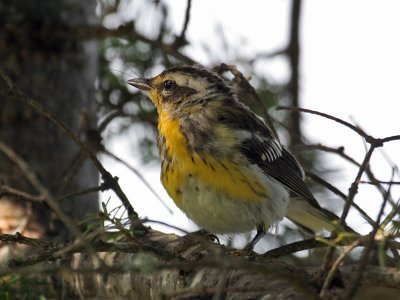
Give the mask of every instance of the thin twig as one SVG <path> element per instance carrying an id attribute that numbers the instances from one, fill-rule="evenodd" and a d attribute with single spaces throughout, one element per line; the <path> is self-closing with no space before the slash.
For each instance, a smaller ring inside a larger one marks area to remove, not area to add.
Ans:
<path id="1" fill-rule="evenodd" d="M 395 185 L 399 185 L 400 183 L 400 181 L 377 181 L 381 184 Z M 376 185 L 376 183 L 371 181 L 363 181 L 363 180 L 359 182 L 362 184 Z"/>
<path id="2" fill-rule="evenodd" d="M 60 202 L 68 199 L 74 197 L 85 195 L 91 193 L 99 192 L 100 191 L 104 191 L 108 189 L 104 184 L 97 186 L 83 189 L 66 194 L 61 196 L 56 199 L 57 202 Z"/>
<path id="3" fill-rule="evenodd" d="M 391 136 L 380 139 L 380 142 L 383 143 L 389 142 L 392 141 L 400 140 L 400 135 L 393 135 L 395 136 Z"/>
<path id="4" fill-rule="evenodd" d="M 375 146 L 371 144 L 370 148 L 366 154 L 363 161 L 353 182 L 350 187 L 349 192 L 341 217 L 341 224 L 344 225 L 345 221 L 346 218 L 349 212 L 351 206 L 353 205 L 354 199 L 358 191 L 358 186 L 362 176 L 367 167 L 369 163 L 374 150 L 375 150 Z"/>
<path id="5" fill-rule="evenodd" d="M 27 201 L 37 203 L 43 203 L 45 200 L 42 195 L 39 195 L 35 196 L 19 190 L 13 188 L 8 186 L 2 185 L 0 185 L 0 198 L 6 196 L 11 196 L 19 200 Z"/>
<path id="6" fill-rule="evenodd" d="M 114 225 L 117 230 L 125 236 L 128 241 L 132 241 L 136 242 L 137 241 L 132 231 L 128 230 L 125 225 L 120 221 L 122 220 L 116 217 L 112 217 L 109 215 L 103 212 L 98 212 L 98 216 L 105 221 L 107 221 Z M 140 227 L 141 228 L 143 228 L 143 223 L 136 219 L 135 225 L 140 225 Z M 125 220 L 127 221 L 126 224 L 129 220 Z M 139 226 L 135 226 L 138 227 L 139 227 Z"/>
<path id="7" fill-rule="evenodd" d="M 349 128 L 357 133 L 366 139 L 367 141 L 371 139 L 371 137 L 367 134 L 360 128 L 343 120 L 328 114 L 313 110 L 297 107 L 281 106 L 277 106 L 276 109 L 279 110 L 288 110 L 302 112 L 318 115 L 328 119 L 332 120 L 345 126 Z"/>
<path id="8" fill-rule="evenodd" d="M 269 52 L 261 52 L 253 54 L 252 53 L 252 57 L 246 58 L 248 57 L 243 57 L 238 59 L 237 61 L 244 63 L 247 63 L 251 65 L 261 59 L 269 59 L 277 57 L 275 56 L 286 55 L 288 51 L 288 47 L 276 50 Z"/>
<path id="9" fill-rule="evenodd" d="M 301 251 L 306 250 L 310 250 L 316 248 L 327 247 L 327 244 L 312 238 L 313 239 L 309 239 L 291 243 L 282 246 L 268 251 L 261 256 L 264 258 L 276 258 L 295 253 Z"/>
<path id="10" fill-rule="evenodd" d="M 315 174 L 309 171 L 305 171 L 305 174 L 309 177 L 314 181 L 320 184 L 325 187 L 336 195 L 341 199 L 345 201 L 346 201 L 347 197 L 346 195 L 334 186 L 322 178 Z M 352 206 L 358 210 L 358 211 L 369 224 L 373 226 L 375 225 L 375 221 L 356 203 L 354 202 L 353 201 Z"/>
<path id="11" fill-rule="evenodd" d="M 54 259 L 62 256 L 68 253 L 72 253 L 75 250 L 84 248 L 86 242 L 82 239 L 79 240 L 76 240 L 72 243 L 66 245 L 60 249 L 56 250 L 55 249 L 52 255 Z M 102 228 L 97 228 L 96 230 L 92 231 L 86 235 L 85 234 L 85 238 L 87 241 L 91 241 L 95 238 L 99 236 L 103 233 L 105 232 L 105 228 L 100 227 Z"/>
<path id="12" fill-rule="evenodd" d="M 317 248 L 329 247 L 329 243 L 325 242 L 320 239 L 313 238 L 305 240 L 295 242 L 281 246 L 281 247 L 270 250 L 262 255 L 263 258 L 276 258 L 295 253 L 300 251 L 309 250 Z M 330 237 L 325 237 L 321 239 L 328 241 L 331 241 L 337 245 L 340 246 L 346 245 L 343 240 L 336 240 L 336 238 Z"/>
<path id="13" fill-rule="evenodd" d="M 97 129 L 99 132 L 103 132 L 107 127 L 115 118 L 123 116 L 127 116 L 123 111 L 119 110 L 116 110 L 112 111 L 102 119 Z"/>
<path id="14" fill-rule="evenodd" d="M 173 211 L 172 211 L 158 194 L 148 181 L 145 179 L 141 173 L 128 163 L 120 158 L 114 154 L 105 149 L 104 148 L 103 152 L 119 162 L 124 165 L 138 177 L 139 179 L 150 191 L 159 201 L 170 214 L 173 214 Z"/>
<path id="15" fill-rule="evenodd" d="M 334 262 L 326 277 L 320 292 L 320 298 L 323 299 L 328 296 L 329 289 L 332 281 L 333 280 L 335 275 L 341 264 L 350 252 L 360 245 L 361 243 L 361 239 L 357 239 L 351 243 Z"/>
<path id="16" fill-rule="evenodd" d="M 400 201 L 398 201 L 394 206 L 391 211 L 382 222 L 381 227 L 383 230 L 395 216 L 400 213 Z"/>
<path id="17" fill-rule="evenodd" d="M 357 161 L 348 155 L 344 152 L 345 148 L 342 146 L 335 148 L 320 144 L 316 144 L 304 145 L 303 147 L 311 149 L 315 149 L 330 153 L 334 153 L 339 155 L 341 157 L 355 165 L 359 167 L 361 165 Z"/>
<path id="18" fill-rule="evenodd" d="M 190 18 L 191 2 L 193 1 L 189 0 L 188 0 L 185 14 L 185 18 L 183 27 L 181 32 L 178 38 L 179 40 L 180 38 L 183 42 L 185 39 L 186 33 L 188 26 Z"/>
<path id="19" fill-rule="evenodd" d="M 56 247 L 57 247 L 63 244 L 55 242 L 42 239 L 31 238 L 24 236 L 18 232 L 14 234 L 8 234 L 0 233 L 0 240 L 4 243 L 15 243 L 27 245 L 35 247 L 43 248 Z"/>
<path id="20" fill-rule="evenodd" d="M 162 225 L 168 227 L 172 229 L 177 230 L 185 234 L 189 234 L 190 233 L 186 230 L 177 226 L 167 223 L 162 221 L 156 220 L 145 218 L 140 220 L 142 221 L 140 222 L 145 223 L 152 223 Z"/>
<path id="21" fill-rule="evenodd" d="M 77 173 L 85 160 L 85 156 L 83 152 L 79 149 L 78 150 L 75 154 L 72 159 L 68 164 L 65 170 L 61 171 L 59 175 L 53 180 L 53 185 L 58 187 L 57 188 L 57 194 L 63 194 L 66 189 L 66 187 L 72 182 L 70 181 L 74 179 L 74 177 Z"/>

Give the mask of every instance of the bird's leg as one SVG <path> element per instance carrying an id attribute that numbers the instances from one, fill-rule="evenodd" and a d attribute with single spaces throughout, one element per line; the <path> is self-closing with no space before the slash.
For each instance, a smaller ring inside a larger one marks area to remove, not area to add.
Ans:
<path id="1" fill-rule="evenodd" d="M 243 251 L 247 254 L 251 254 L 253 250 L 254 247 L 260 239 L 264 236 L 266 232 L 264 224 L 260 224 L 262 223 L 258 224 L 256 228 L 257 230 L 257 232 L 253 239 L 244 247 Z"/>

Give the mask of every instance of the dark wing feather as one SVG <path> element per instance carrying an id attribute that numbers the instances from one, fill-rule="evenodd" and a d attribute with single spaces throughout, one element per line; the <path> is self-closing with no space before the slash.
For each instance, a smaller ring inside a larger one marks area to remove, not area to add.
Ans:
<path id="1" fill-rule="evenodd" d="M 260 120 L 254 120 L 251 138 L 244 140 L 241 146 L 241 151 L 251 162 L 256 164 L 269 176 L 280 183 L 294 193 L 306 199 L 314 206 L 319 208 L 320 206 L 303 180 L 304 176 L 302 169 L 296 159 L 285 149 L 280 145 L 278 141 L 269 134 L 265 134 L 265 130 L 269 128 Z M 257 130 L 261 128 L 264 130 Z M 255 122 L 257 126 L 254 125 Z"/>
<path id="2" fill-rule="evenodd" d="M 282 148 L 282 156 L 271 162 L 266 162 L 258 163 L 259 167 L 269 176 L 276 180 L 282 184 L 288 189 L 300 196 L 308 200 L 314 206 L 319 208 L 320 206 L 303 180 L 303 173 L 298 163 L 292 155 L 286 150 Z"/>

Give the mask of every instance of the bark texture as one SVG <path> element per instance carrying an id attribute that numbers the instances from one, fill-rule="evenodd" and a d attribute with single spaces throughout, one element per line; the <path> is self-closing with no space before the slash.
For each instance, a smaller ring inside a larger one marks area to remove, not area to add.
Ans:
<path id="1" fill-rule="evenodd" d="M 8 0 L 0 2 L 0 67 L 24 93 L 38 101 L 68 124 L 72 128 L 77 129 L 79 113 L 83 109 L 94 117 L 95 99 L 94 84 L 97 72 L 97 51 L 95 41 L 79 41 L 59 35 L 59 31 L 67 32 L 83 25 L 95 24 L 95 1 L 66 0 L 62 1 L 40 0 Z M 69 183 L 65 181 L 65 173 L 78 150 L 54 125 L 28 107 L 1 96 L 0 103 L 0 140 L 11 148 L 26 161 L 42 183 L 56 196 L 85 187 L 97 185 L 99 175 L 92 166 L 85 162 Z M 7 233 L 19 232 L 32 237 L 51 236 L 64 240 L 69 234 L 42 201 L 28 201 L 9 195 L 0 194 L 0 232 Z M 32 195 L 37 195 L 25 177 L 13 162 L 0 153 L 0 173 L 2 185 L 23 191 Z M 82 219 L 88 213 L 93 213 L 98 209 L 97 196 L 92 195 L 68 200 L 60 204 L 65 212 L 77 219 Z M 3 257 L 10 252 L 10 248 L 1 244 L 0 253 Z M 2 82 L 0 89 L 6 89 Z"/>
<path id="2" fill-rule="evenodd" d="M 62 272 L 64 281 L 71 291 L 81 298 L 128 299 L 317 299 L 319 290 L 324 279 L 320 275 L 321 267 L 295 267 L 278 260 L 266 259 L 256 254 L 250 257 L 244 256 L 242 252 L 228 247 L 218 245 L 193 234 L 183 237 L 150 230 L 148 234 L 134 242 L 114 244 L 113 252 L 101 252 L 100 256 L 108 266 L 101 265 L 89 254 L 73 254 L 71 263 Z M 376 299 L 377 295 L 385 295 L 386 299 L 395 299 L 400 291 L 400 277 L 396 268 L 384 268 L 369 266 L 361 279 L 361 287 L 354 299 Z M 357 264 L 340 267 L 338 276 L 333 282 L 327 299 L 340 299 L 357 270 Z"/>
<path id="3" fill-rule="evenodd" d="M 135 253 L 121 252 L 106 252 L 100 253 L 101 257 L 111 269 L 103 268 L 88 254 L 74 254 L 71 265 L 73 269 L 93 270 L 99 267 L 99 272 L 70 273 L 65 271 L 65 282 L 82 298 L 135 299 L 313 299 L 316 295 L 306 282 L 311 279 L 305 272 L 297 270 L 289 265 L 275 261 L 261 261 L 258 257 L 246 258 L 240 251 L 211 243 L 204 238 L 192 234 L 184 237 L 152 231 L 139 241 L 138 248 Z M 121 272 L 120 266 L 125 268 L 126 272 Z"/>

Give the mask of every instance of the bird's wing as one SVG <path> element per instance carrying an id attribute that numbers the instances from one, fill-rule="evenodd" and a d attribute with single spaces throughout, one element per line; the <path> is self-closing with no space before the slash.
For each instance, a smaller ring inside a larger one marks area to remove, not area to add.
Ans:
<path id="1" fill-rule="evenodd" d="M 252 133 L 250 137 L 242 142 L 241 147 L 241 151 L 249 161 L 257 165 L 270 177 L 279 182 L 289 190 L 298 195 L 308 200 L 313 205 L 319 208 L 320 206 L 303 180 L 304 176 L 304 172 L 295 158 L 285 149 L 281 145 L 273 136 L 270 130 L 264 122 L 260 118 L 253 119 L 254 124 L 249 124 Z"/>
<path id="2" fill-rule="evenodd" d="M 268 176 L 279 182 L 286 188 L 301 197 L 309 201 L 310 204 L 319 208 L 320 206 L 303 180 L 304 176 L 304 172 L 294 157 L 285 149 L 281 145 L 263 119 L 259 117 L 255 114 L 247 107 L 239 101 L 231 101 L 225 104 L 223 108 L 218 111 L 219 123 L 232 128 L 244 130 L 248 133 L 239 145 L 241 153 L 252 163 L 258 165 L 264 172 Z"/>

